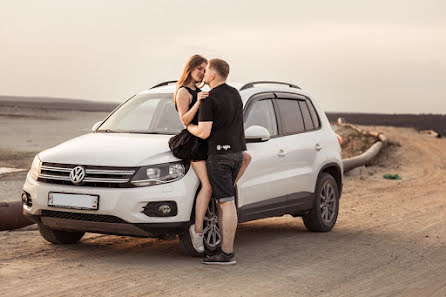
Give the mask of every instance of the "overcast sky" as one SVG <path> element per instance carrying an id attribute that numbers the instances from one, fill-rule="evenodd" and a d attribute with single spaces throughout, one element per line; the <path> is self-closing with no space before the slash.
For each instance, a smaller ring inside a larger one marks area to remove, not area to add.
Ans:
<path id="1" fill-rule="evenodd" d="M 111 101 L 120 101 L 159 82 L 178 78 L 186 60 L 191 54 L 200 53 L 209 58 L 219 57 L 227 60 L 231 65 L 230 81 L 242 82 L 261 80 L 277 80 L 295 83 L 316 97 L 327 111 L 402 113 L 446 113 L 446 0 L 381 0 L 367 1 L 349 0 L 301 1 L 297 0 L 253 1 L 234 0 L 216 1 L 186 1 L 168 0 L 164 1 L 60 0 L 51 1 L 45 0 L 0 0 L 0 95 L 42 96 Z"/>

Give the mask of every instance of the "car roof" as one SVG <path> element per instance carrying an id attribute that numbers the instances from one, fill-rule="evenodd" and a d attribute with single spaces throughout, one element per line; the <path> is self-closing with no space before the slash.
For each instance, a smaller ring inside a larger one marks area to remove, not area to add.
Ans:
<path id="1" fill-rule="evenodd" d="M 240 89 L 247 84 L 232 82 L 228 82 L 228 86 L 229 85 L 239 90 L 244 106 L 249 98 L 254 95 L 259 93 L 272 92 L 282 92 L 291 93 L 308 97 L 312 97 L 308 93 L 299 88 L 282 85 L 276 85 L 273 83 L 268 84 L 264 84 L 261 86 L 254 86 L 246 88 Z M 174 93 L 176 89 L 176 84 L 165 84 L 167 85 L 157 86 L 140 92 L 136 95 L 150 94 L 163 93 L 163 94 L 170 93 Z M 201 89 L 204 91 L 210 91 L 209 87 L 207 85 Z"/>

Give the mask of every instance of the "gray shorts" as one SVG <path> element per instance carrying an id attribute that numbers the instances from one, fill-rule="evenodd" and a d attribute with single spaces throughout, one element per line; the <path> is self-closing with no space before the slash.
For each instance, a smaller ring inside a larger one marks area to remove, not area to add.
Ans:
<path id="1" fill-rule="evenodd" d="M 233 153 L 217 155 L 209 155 L 206 163 L 207 171 L 210 182 L 212 189 L 212 196 L 219 202 L 224 202 L 231 201 L 235 200 L 235 194 L 234 183 L 239 172 L 243 161 L 243 155 L 241 151 L 237 153 Z"/>

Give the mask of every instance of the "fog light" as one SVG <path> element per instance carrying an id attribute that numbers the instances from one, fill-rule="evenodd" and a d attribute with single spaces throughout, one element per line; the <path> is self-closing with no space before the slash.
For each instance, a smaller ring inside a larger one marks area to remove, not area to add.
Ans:
<path id="1" fill-rule="evenodd" d="M 32 207 L 32 202 L 31 195 L 28 193 L 24 191 L 23 192 L 21 196 L 21 199 L 23 203 L 27 205 L 28 207 Z"/>
<path id="2" fill-rule="evenodd" d="M 164 205 L 160 205 L 157 210 L 158 210 L 159 213 L 164 216 L 169 214 L 172 210 L 170 206 L 166 204 L 162 204 Z"/>
<path id="3" fill-rule="evenodd" d="M 178 213 L 177 205 L 175 201 L 160 201 L 158 202 L 149 202 L 144 208 L 142 212 L 148 216 L 151 217 L 172 217 L 177 215 Z"/>

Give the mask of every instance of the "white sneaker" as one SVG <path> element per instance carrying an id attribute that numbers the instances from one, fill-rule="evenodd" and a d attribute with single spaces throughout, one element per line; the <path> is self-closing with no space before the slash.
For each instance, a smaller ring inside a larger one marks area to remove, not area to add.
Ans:
<path id="1" fill-rule="evenodd" d="M 190 236 L 192 241 L 193 246 L 196 251 L 200 253 L 203 253 L 205 249 L 204 250 L 203 238 L 203 234 L 199 234 L 195 232 L 195 226 L 194 224 L 190 226 L 189 231 Z"/>

